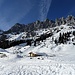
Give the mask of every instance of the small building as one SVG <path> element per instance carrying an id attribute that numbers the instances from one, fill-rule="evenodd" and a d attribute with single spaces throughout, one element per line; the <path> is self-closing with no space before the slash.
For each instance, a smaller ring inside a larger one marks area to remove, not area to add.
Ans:
<path id="1" fill-rule="evenodd" d="M 34 57 L 39 56 L 39 55 L 32 52 L 30 52 L 29 55 L 30 57 Z"/>

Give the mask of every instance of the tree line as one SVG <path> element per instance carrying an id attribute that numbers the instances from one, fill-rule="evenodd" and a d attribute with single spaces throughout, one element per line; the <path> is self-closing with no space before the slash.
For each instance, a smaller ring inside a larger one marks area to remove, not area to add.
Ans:
<path id="1" fill-rule="evenodd" d="M 5 48 L 10 48 L 10 47 L 18 45 L 24 43 L 26 43 L 26 45 L 30 45 L 31 46 L 33 42 L 34 46 L 36 46 L 37 42 L 39 44 L 41 40 L 43 43 L 43 40 L 47 40 L 45 39 L 53 35 L 51 34 L 53 33 L 48 33 L 50 34 L 43 34 L 36 39 L 35 40 L 33 39 L 21 40 L 15 40 L 11 41 L 4 39 L 3 38 L 0 42 L 0 48 L 7 49 Z"/>
<path id="2" fill-rule="evenodd" d="M 57 40 L 56 38 L 54 42 L 56 43 L 54 44 L 58 44 L 57 45 L 62 43 L 65 44 L 68 42 L 66 41 L 70 41 L 71 34 L 73 34 L 75 37 L 75 31 L 71 32 L 69 32 L 61 34 L 60 32 L 59 37 Z M 72 40 L 73 40 L 73 39 L 72 38 Z"/>

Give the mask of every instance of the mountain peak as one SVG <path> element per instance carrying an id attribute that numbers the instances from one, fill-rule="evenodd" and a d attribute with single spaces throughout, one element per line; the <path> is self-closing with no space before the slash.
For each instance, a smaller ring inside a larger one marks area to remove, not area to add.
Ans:
<path id="1" fill-rule="evenodd" d="M 64 17 L 60 18 L 57 18 L 54 22 L 53 20 L 49 20 L 48 18 L 43 21 L 36 20 L 38 21 L 31 23 L 30 23 L 26 25 L 18 23 L 17 23 L 7 31 L 5 31 L 9 33 L 14 32 L 18 33 L 21 32 L 25 32 L 23 31 L 27 32 L 31 32 L 35 30 L 46 28 L 51 27 L 63 25 L 67 24 L 71 24 L 75 25 L 75 17 L 71 15 L 69 15 L 65 18 Z"/>

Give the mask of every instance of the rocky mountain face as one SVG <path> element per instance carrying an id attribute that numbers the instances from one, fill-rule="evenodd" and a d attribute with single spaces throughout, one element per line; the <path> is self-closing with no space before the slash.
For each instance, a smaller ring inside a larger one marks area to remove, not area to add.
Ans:
<path id="1" fill-rule="evenodd" d="M 63 25 L 67 23 L 68 24 L 70 24 L 75 25 L 75 17 L 71 15 L 68 15 L 65 19 L 64 17 L 57 19 L 54 21 L 47 19 L 45 21 L 41 22 L 38 20 L 36 22 L 30 23 L 26 25 L 25 24 L 21 24 L 17 23 L 7 31 L 3 32 L 6 33 L 17 33 L 15 34 L 22 32 L 30 32 L 40 29 L 47 28 L 51 27 L 50 28 L 52 27 L 59 26 L 63 24 Z"/>
<path id="2" fill-rule="evenodd" d="M 10 33 L 16 33 L 16 34 L 20 32 L 24 32 L 25 28 L 25 25 L 17 23 L 7 31 L 3 32 L 7 34 Z"/>
<path id="3" fill-rule="evenodd" d="M 67 23 L 67 24 L 71 24 L 74 25 L 75 23 L 75 17 L 71 15 L 69 15 L 65 18 L 63 17 L 55 20 L 55 25 L 57 26 L 58 24 L 58 26 L 63 24 L 63 25 Z"/>
<path id="4" fill-rule="evenodd" d="M 51 20 L 47 19 L 45 21 L 41 22 L 38 20 L 37 21 L 26 25 L 17 23 L 7 31 L 3 32 L 7 34 L 8 33 L 17 33 L 15 34 L 22 32 L 30 32 L 40 29 L 51 27 L 55 26 L 55 22 Z"/>

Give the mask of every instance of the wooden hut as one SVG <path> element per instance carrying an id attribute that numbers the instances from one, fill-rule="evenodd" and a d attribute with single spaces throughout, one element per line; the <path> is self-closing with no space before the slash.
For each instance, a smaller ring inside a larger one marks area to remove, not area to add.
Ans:
<path id="1" fill-rule="evenodd" d="M 32 52 L 30 52 L 29 55 L 30 57 L 34 57 L 38 56 L 38 55 Z"/>

